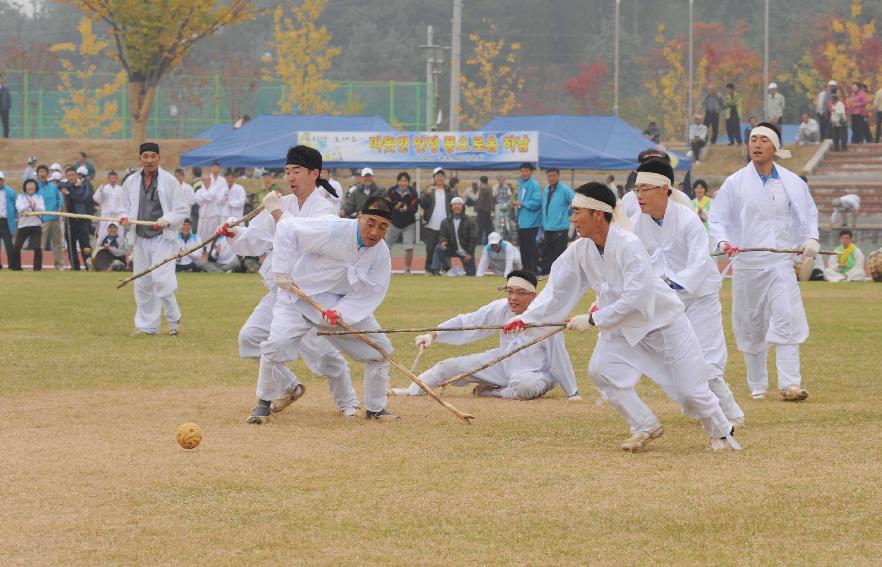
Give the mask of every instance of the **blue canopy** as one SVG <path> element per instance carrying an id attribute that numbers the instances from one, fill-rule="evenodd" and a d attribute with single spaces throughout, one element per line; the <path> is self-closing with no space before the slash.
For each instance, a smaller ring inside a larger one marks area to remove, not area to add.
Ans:
<path id="1" fill-rule="evenodd" d="M 374 116 L 341 116 L 319 115 L 311 116 L 261 115 L 254 118 L 238 129 L 234 129 L 210 143 L 180 155 L 181 167 L 202 166 L 218 161 L 222 167 L 267 167 L 280 168 L 284 166 L 288 148 L 297 144 L 297 133 L 303 131 L 376 131 L 381 132 L 394 131 L 394 128 L 381 118 Z M 329 165 L 336 167 L 362 167 L 363 163 L 351 163 L 337 162 Z"/>
<path id="2" fill-rule="evenodd" d="M 221 123 L 219 124 L 214 124 L 193 137 L 194 140 L 214 140 L 219 138 L 234 130 L 234 125 L 227 123 Z"/>
<path id="3" fill-rule="evenodd" d="M 655 144 L 643 136 L 641 131 L 616 116 L 591 116 L 540 115 L 536 116 L 503 116 L 495 118 L 480 129 L 487 131 L 539 131 L 539 167 L 545 168 L 606 170 L 634 170 L 638 165 L 637 156 L 641 151 L 652 148 Z M 668 151 L 676 170 L 687 170 L 691 168 L 691 161 L 688 157 Z"/>

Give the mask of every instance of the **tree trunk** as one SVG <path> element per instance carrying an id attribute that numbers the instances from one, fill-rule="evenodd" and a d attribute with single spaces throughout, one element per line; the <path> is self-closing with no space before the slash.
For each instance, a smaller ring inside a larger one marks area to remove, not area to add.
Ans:
<path id="1" fill-rule="evenodd" d="M 133 146 L 137 146 L 146 140 L 147 129 L 147 125 L 155 95 L 156 90 L 156 86 L 148 84 L 144 79 L 130 79 L 128 87 L 129 97 L 129 109 L 131 120 L 131 141 Z"/>

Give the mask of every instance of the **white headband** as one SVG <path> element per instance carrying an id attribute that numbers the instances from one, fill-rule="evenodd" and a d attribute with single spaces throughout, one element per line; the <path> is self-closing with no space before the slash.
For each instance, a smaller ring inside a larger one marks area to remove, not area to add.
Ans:
<path id="1" fill-rule="evenodd" d="M 513 276 L 507 279 L 507 286 L 516 287 L 524 289 L 527 291 L 535 293 L 536 292 L 536 288 L 532 283 L 525 279 L 521 277 L 517 276 Z"/>
<path id="2" fill-rule="evenodd" d="M 757 136 L 763 136 L 768 138 L 773 144 L 776 150 L 775 156 L 785 159 L 789 159 L 792 155 L 790 151 L 785 149 L 781 149 L 781 143 L 779 137 L 774 130 L 764 126 L 757 126 L 751 130 L 750 137 Z"/>
<path id="3" fill-rule="evenodd" d="M 669 178 L 664 175 L 657 173 L 643 171 L 645 172 L 638 172 L 635 181 L 635 185 L 639 185 L 643 184 L 650 185 L 654 187 L 661 187 L 665 186 L 670 187 L 672 182 Z"/>
<path id="4" fill-rule="evenodd" d="M 576 208 L 582 208 L 600 211 L 609 213 L 613 213 L 614 211 L 613 207 L 601 201 L 584 195 L 580 193 L 576 193 L 571 203 L 571 207 Z"/>

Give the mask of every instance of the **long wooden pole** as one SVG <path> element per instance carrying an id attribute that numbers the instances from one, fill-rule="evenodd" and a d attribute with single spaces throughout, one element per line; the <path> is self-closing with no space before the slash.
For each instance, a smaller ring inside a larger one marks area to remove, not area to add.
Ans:
<path id="1" fill-rule="evenodd" d="M 786 249 L 766 248 L 760 247 L 758 248 L 743 248 L 737 253 L 752 252 L 767 252 L 787 254 L 800 254 L 804 251 L 800 249 Z M 838 253 L 834 251 L 819 251 L 818 254 L 825 255 L 837 255 Z M 724 252 L 718 252 L 711 255 L 715 257 L 724 256 L 728 255 Z"/>
<path id="2" fill-rule="evenodd" d="M 121 219 L 119 218 L 98 216 L 85 214 L 81 214 L 59 211 L 26 211 L 19 214 L 22 216 L 39 216 L 48 215 L 100 222 L 102 221 L 111 222 L 122 224 Z M 128 220 L 127 222 L 130 224 L 146 226 L 154 226 L 156 221 Z"/>
<path id="3" fill-rule="evenodd" d="M 215 234 L 201 243 L 167 258 L 152 266 L 138 273 L 119 281 L 116 287 L 118 289 L 135 280 L 155 270 L 169 262 L 177 260 L 186 256 L 207 246 L 216 240 L 221 235 Z M 249 221 L 263 211 L 264 207 L 261 205 L 246 215 L 231 223 L 227 226 L 234 227 Z"/>
<path id="4" fill-rule="evenodd" d="M 561 327 L 544 334 L 516 348 L 511 350 L 500 356 L 472 370 L 459 374 L 440 383 L 437 387 L 444 387 L 455 382 L 472 375 L 500 362 L 505 359 L 550 337 L 566 329 Z"/>
<path id="5" fill-rule="evenodd" d="M 485 330 L 499 330 L 505 326 L 499 325 L 475 325 L 473 326 L 451 327 L 403 328 L 377 329 L 350 331 L 321 331 L 317 333 L 320 336 L 335 336 L 357 334 L 378 334 L 401 333 L 422 333 L 429 332 Z M 565 327 L 566 323 L 554 322 L 556 323 L 545 323 L 527 324 L 524 328 L 551 327 Z"/>
<path id="6" fill-rule="evenodd" d="M 444 400 L 416 376 L 416 374 L 400 362 L 395 359 L 388 353 L 376 342 L 363 334 L 360 333 L 339 318 L 336 324 L 345 330 L 353 332 L 355 338 L 373 348 L 387 361 L 392 365 L 399 369 L 421 388 L 428 395 L 434 399 L 448 410 L 467 424 L 470 424 L 470 420 L 475 418 L 472 415 L 462 412 Z M 291 286 L 291 291 L 319 312 L 325 311 L 325 308 L 295 286 Z"/>

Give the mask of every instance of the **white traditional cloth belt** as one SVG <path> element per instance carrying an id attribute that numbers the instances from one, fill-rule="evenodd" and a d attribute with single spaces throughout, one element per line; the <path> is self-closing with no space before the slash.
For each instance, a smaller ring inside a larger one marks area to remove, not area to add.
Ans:
<path id="1" fill-rule="evenodd" d="M 507 281 L 507 286 L 512 287 L 516 287 L 524 289 L 527 291 L 535 293 L 536 292 L 536 288 L 532 283 L 525 279 L 518 276 L 511 276 Z"/>
<path id="2" fill-rule="evenodd" d="M 783 159 L 789 159 L 792 155 L 790 151 L 785 149 L 781 149 L 781 143 L 779 137 L 774 130 L 764 126 L 757 126 L 751 130 L 750 137 L 757 136 L 763 136 L 769 139 L 773 144 L 776 150 L 775 155 L 776 156 Z"/>
<path id="3" fill-rule="evenodd" d="M 672 183 L 671 179 L 662 174 L 651 172 L 638 172 L 635 181 L 635 185 L 642 185 L 640 184 L 650 185 L 654 187 L 662 187 L 664 186 L 671 187 Z"/>
<path id="4" fill-rule="evenodd" d="M 605 212 L 609 213 L 613 213 L 614 211 L 613 207 L 599 200 L 584 195 L 580 193 L 576 193 L 571 203 L 571 207 L 576 208 L 583 208 Z"/>

